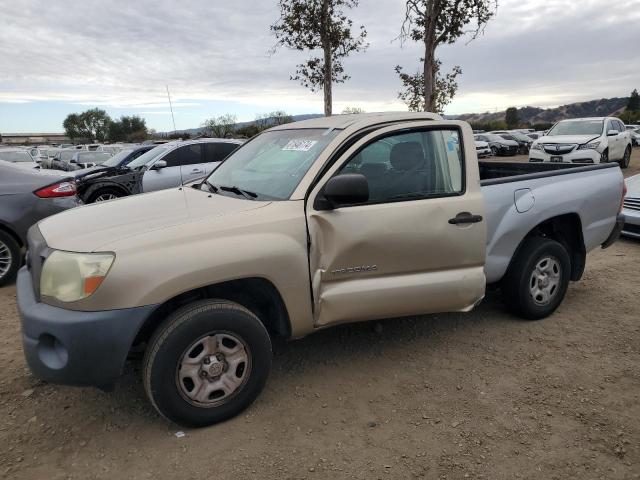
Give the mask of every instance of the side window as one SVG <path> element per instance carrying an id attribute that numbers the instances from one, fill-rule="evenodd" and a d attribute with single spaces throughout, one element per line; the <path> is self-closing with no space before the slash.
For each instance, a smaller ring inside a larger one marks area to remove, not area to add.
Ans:
<path id="1" fill-rule="evenodd" d="M 180 166 L 180 158 L 179 160 L 180 152 L 181 148 L 185 147 L 181 147 L 173 150 L 161 158 L 159 160 L 163 160 L 167 163 L 167 167 L 175 167 Z"/>
<path id="2" fill-rule="evenodd" d="M 180 153 L 180 159 L 181 165 L 185 165 L 198 164 L 203 162 L 202 157 L 202 144 L 197 144 L 186 145 L 178 149 Z"/>
<path id="3" fill-rule="evenodd" d="M 617 122 L 619 132 L 625 132 L 626 128 L 622 122 L 620 120 L 616 120 L 616 124 Z"/>
<path id="4" fill-rule="evenodd" d="M 369 203 L 379 203 L 404 199 L 426 198 L 459 194 L 464 190 L 463 176 L 464 171 L 458 130 L 446 130 L 432 130 L 392 135 L 376 140 L 360 150 L 342 167 L 339 173 L 360 173 L 367 178 L 369 185 Z"/>
<path id="5" fill-rule="evenodd" d="M 238 146 L 237 144 L 226 142 L 222 142 L 218 143 L 204 143 L 204 163 L 219 162 L 226 158 L 229 154 L 235 150 Z"/>
<path id="6" fill-rule="evenodd" d="M 618 130 L 618 129 L 613 120 L 608 120 L 607 123 L 606 133 L 609 134 L 607 133 L 611 130 Z"/>

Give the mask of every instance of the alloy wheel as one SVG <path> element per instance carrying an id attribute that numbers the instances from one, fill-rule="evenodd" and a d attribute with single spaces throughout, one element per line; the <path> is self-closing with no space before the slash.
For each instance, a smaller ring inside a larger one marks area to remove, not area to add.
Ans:
<path id="1" fill-rule="evenodd" d="M 13 261 L 11 252 L 8 246 L 4 242 L 0 241 L 0 278 L 4 277 L 8 273 Z"/>

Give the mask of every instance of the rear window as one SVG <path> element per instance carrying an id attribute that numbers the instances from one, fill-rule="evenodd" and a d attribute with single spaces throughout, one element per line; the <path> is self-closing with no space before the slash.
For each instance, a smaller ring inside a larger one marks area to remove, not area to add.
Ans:
<path id="1" fill-rule="evenodd" d="M 0 159 L 14 163 L 21 162 L 33 162 L 33 159 L 30 154 L 26 151 L 2 151 L 0 148 Z"/>

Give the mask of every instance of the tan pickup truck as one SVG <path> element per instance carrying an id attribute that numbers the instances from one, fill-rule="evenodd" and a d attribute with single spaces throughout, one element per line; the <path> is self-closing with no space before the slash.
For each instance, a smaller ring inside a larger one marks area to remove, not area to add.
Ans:
<path id="1" fill-rule="evenodd" d="M 617 164 L 580 165 L 478 162 L 472 131 L 466 122 L 446 121 L 430 113 L 335 116 L 279 126 L 258 135 L 234 152 L 207 179 L 177 188 L 80 207 L 40 222 L 29 231 L 27 264 L 19 273 L 17 285 L 25 354 L 33 373 L 51 382 L 109 388 L 117 381 L 129 351 L 145 349 L 143 379 L 148 398 L 162 415 L 183 425 L 204 426 L 229 418 L 248 406 L 262 390 L 271 366 L 271 338 L 296 338 L 339 323 L 449 311 L 469 311 L 483 299 L 487 283 L 500 286 L 508 308 L 522 318 L 537 319 L 550 315 L 562 301 L 570 281 L 581 278 L 588 250 L 615 242 L 622 225 L 623 178 Z"/>

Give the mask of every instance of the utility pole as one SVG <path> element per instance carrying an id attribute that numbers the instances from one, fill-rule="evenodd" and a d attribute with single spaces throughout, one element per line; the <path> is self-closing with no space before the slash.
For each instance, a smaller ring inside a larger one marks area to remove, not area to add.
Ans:
<path id="1" fill-rule="evenodd" d="M 166 88 L 169 102 L 170 106 L 171 113 L 174 131 L 175 133 L 176 129 L 175 120 L 173 111 L 171 99 L 169 91 L 168 85 L 166 85 Z"/>

